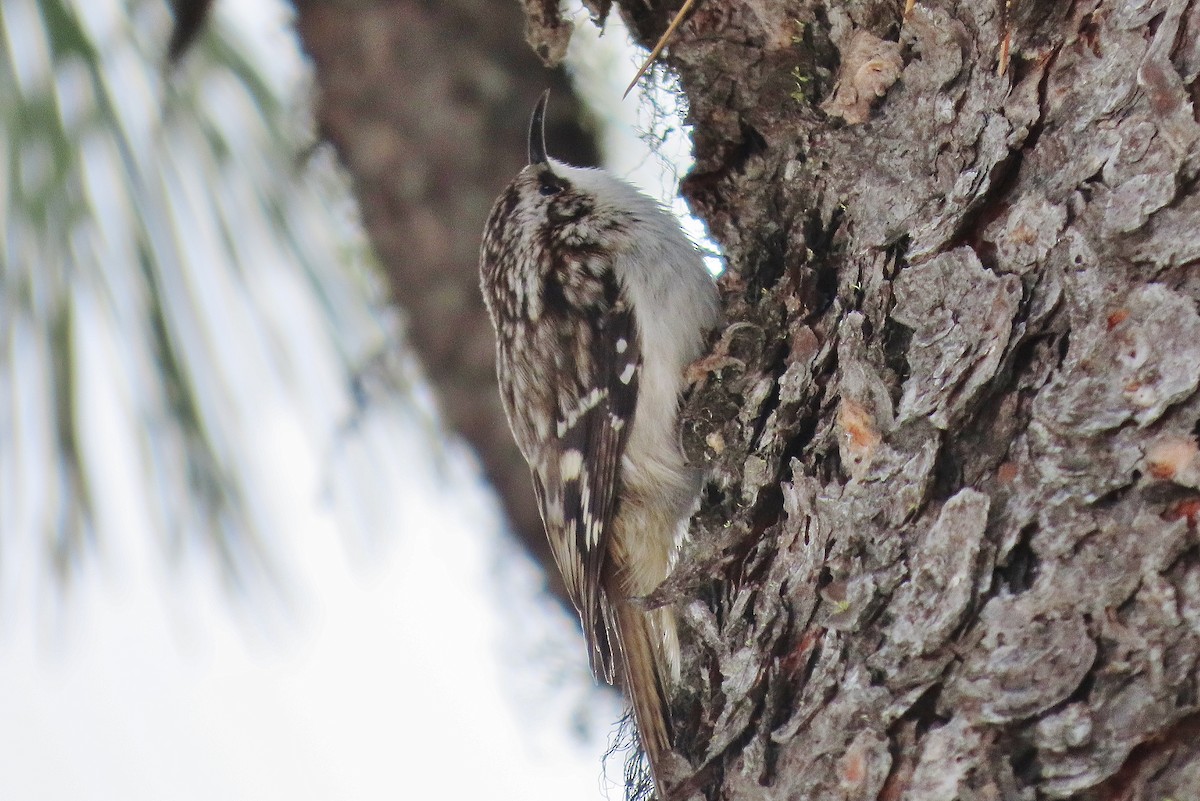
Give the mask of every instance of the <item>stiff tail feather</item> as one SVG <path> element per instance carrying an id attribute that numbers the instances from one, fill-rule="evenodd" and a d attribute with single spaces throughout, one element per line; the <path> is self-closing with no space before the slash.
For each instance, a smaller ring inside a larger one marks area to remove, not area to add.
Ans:
<path id="1" fill-rule="evenodd" d="M 618 601 L 615 605 L 617 643 L 620 650 L 626 690 L 631 702 L 642 746 L 647 756 L 659 801 L 670 801 L 664 770 L 666 754 L 672 749 L 673 734 L 668 713 L 668 694 L 673 668 L 664 650 L 675 642 L 674 621 L 670 609 L 661 609 L 645 612 L 627 601 Z"/>

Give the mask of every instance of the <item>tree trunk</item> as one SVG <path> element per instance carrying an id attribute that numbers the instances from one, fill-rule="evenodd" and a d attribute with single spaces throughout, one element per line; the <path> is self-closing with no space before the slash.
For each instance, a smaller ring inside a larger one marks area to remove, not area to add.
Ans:
<path id="1" fill-rule="evenodd" d="M 479 291 L 478 264 L 480 233 L 494 197 L 525 163 L 526 112 L 548 84 L 556 94 L 548 132 L 569 161 L 596 164 L 597 152 L 592 138 L 577 122 L 581 115 L 562 70 L 548 73 L 524 41 L 522 13 L 513 0 L 356 0 L 296 0 L 297 30 L 315 66 L 318 123 L 322 135 L 333 144 L 352 176 L 365 227 L 399 306 L 405 310 L 407 335 L 421 357 L 448 422 L 475 447 L 490 481 L 498 489 L 514 528 L 527 547 L 547 565 L 553 564 L 533 496 L 529 472 L 513 441 L 496 389 L 494 340 Z M 551 583 L 562 594 L 558 572 L 550 570 Z"/>
<path id="2" fill-rule="evenodd" d="M 1191 799 L 1200 797 L 1200 3 L 1177 0 L 917 2 L 909 11 L 897 0 L 701 0 L 672 40 L 665 61 L 678 72 L 694 126 L 697 164 L 683 191 L 727 255 L 726 322 L 689 404 L 683 433 L 691 455 L 712 467 L 712 481 L 678 570 L 657 595 L 679 605 L 687 622 L 684 680 L 675 700 L 679 750 L 694 770 L 694 796 L 712 799 Z M 500 50 L 520 38 L 520 24 L 500 21 L 510 3 L 298 2 L 299 30 L 317 66 L 322 124 L 354 175 L 370 231 L 453 421 L 464 428 L 508 497 L 530 497 L 493 392 L 490 334 L 478 305 L 474 276 L 477 231 L 495 193 L 523 163 L 521 127 L 542 76 L 451 45 L 465 24 Z M 648 44 L 668 26 L 680 0 L 621 0 L 630 27 Z M 536 12 L 544 54 L 559 51 L 553 3 L 526 2 Z M 517 520 L 543 543 L 531 506 Z"/>
<path id="3" fill-rule="evenodd" d="M 1200 393 L 1200 123 L 1200 1 L 921 2 L 906 13 L 893 1 L 701 0 L 667 50 L 689 103 L 697 161 L 683 192 L 727 254 L 726 319 L 703 385 L 690 399 L 684 433 L 691 456 L 712 466 L 714 477 L 678 571 L 658 595 L 681 605 L 690 626 L 683 686 L 674 705 L 683 730 L 679 749 L 697 769 L 697 797 L 728 799 L 1200 799 Z M 680 5 L 627 0 L 621 10 L 644 41 L 651 44 Z"/>

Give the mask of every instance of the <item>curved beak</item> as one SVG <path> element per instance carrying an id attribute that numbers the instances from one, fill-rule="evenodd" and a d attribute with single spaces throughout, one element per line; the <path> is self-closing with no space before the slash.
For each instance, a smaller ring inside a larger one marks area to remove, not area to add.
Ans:
<path id="1" fill-rule="evenodd" d="M 545 144 L 544 118 L 550 90 L 546 89 L 542 94 L 531 116 L 528 141 L 528 156 L 530 165 L 544 164 L 548 163 Z"/>

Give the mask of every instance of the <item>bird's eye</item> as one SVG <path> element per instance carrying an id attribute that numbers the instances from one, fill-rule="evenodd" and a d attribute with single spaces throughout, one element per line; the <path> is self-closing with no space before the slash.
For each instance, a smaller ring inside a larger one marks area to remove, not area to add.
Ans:
<path id="1" fill-rule="evenodd" d="M 553 175 L 545 175 L 541 177 L 539 184 L 539 193 L 544 196 L 550 196 L 560 193 L 564 188 L 563 184 L 556 179 Z"/>

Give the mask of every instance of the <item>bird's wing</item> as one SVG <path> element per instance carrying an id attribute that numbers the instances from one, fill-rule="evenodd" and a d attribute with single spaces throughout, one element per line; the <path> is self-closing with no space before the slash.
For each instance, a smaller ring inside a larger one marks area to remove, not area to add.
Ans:
<path id="1" fill-rule="evenodd" d="M 621 462 L 636 408 L 642 359 L 635 318 L 614 277 L 609 273 L 600 280 L 599 295 L 602 300 L 574 310 L 575 319 L 584 320 L 566 335 L 574 341 L 561 343 L 568 358 L 558 361 L 556 417 L 554 428 L 535 465 L 535 485 L 554 554 L 574 603 L 579 610 L 594 672 L 611 683 L 613 676 L 612 644 L 609 637 L 610 614 L 603 593 L 603 578 L 619 490 Z"/>

